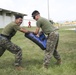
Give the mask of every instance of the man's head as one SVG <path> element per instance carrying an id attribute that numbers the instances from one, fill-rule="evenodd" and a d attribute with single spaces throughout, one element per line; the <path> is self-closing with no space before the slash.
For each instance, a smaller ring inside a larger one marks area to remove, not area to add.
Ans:
<path id="1" fill-rule="evenodd" d="M 36 10 L 32 12 L 32 15 L 33 19 L 38 20 L 40 16 L 40 15 L 39 11 Z"/>
<path id="2" fill-rule="evenodd" d="M 15 15 L 15 20 L 16 24 L 21 25 L 21 24 L 23 21 L 23 16 L 21 15 Z"/>

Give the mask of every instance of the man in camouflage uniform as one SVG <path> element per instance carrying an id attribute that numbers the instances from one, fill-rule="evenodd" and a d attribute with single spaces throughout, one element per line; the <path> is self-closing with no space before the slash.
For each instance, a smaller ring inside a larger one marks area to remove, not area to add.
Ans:
<path id="1" fill-rule="evenodd" d="M 36 22 L 37 27 L 35 32 L 32 32 L 37 35 L 39 33 L 40 27 L 42 30 L 42 32 L 46 34 L 47 36 L 48 34 L 47 41 L 47 47 L 45 51 L 45 55 L 44 62 L 43 64 L 45 68 L 48 68 L 49 62 L 50 64 L 50 60 L 52 56 L 52 55 L 56 58 L 57 62 L 55 63 L 60 64 L 61 64 L 61 59 L 59 54 L 58 53 L 57 48 L 59 37 L 59 35 L 57 31 L 55 30 L 57 30 L 53 25 L 51 22 L 44 18 L 40 16 L 40 14 L 37 10 L 33 11 L 32 15 L 33 19 L 34 19 L 38 22 Z"/>
<path id="2" fill-rule="evenodd" d="M 11 42 L 11 38 L 15 35 L 17 31 L 23 32 L 24 33 L 28 33 L 28 31 L 20 27 L 21 24 L 23 20 L 23 16 L 21 15 L 16 15 L 15 17 L 15 21 L 10 23 L 5 27 L 0 35 L 0 56 L 2 56 L 6 49 L 12 53 L 15 54 L 15 63 L 16 69 L 21 70 L 22 69 L 21 65 L 22 55 L 22 51 L 20 47 Z"/>

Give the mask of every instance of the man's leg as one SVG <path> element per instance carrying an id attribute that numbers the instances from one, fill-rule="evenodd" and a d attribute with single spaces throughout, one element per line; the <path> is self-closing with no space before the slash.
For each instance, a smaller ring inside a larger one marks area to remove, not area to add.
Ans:
<path id="1" fill-rule="evenodd" d="M 11 42 L 8 42 L 7 46 L 7 50 L 14 54 L 15 54 L 15 66 L 17 66 L 21 65 L 22 57 L 22 52 L 21 48 Z"/>
<path id="2" fill-rule="evenodd" d="M 55 44 L 55 49 L 53 55 L 56 60 L 57 60 L 56 64 L 60 65 L 61 63 L 61 58 L 57 50 L 57 48 L 59 40 L 59 35 L 57 35 L 58 38 L 57 39 L 56 46 Z"/>
<path id="3" fill-rule="evenodd" d="M 5 49 L 2 47 L 0 47 L 0 57 L 3 55 L 6 49 Z"/>
<path id="4" fill-rule="evenodd" d="M 47 47 L 45 51 L 45 55 L 44 62 L 43 64 L 45 68 L 48 68 L 48 66 L 50 62 L 50 60 L 52 56 L 55 49 L 55 47 L 57 39 L 56 35 L 53 31 L 53 33 L 50 33 L 47 40 Z"/>
<path id="5" fill-rule="evenodd" d="M 0 57 L 3 55 L 6 49 L 3 47 L 5 46 L 3 46 L 5 41 L 4 41 L 2 36 L 0 34 Z"/>
<path id="6" fill-rule="evenodd" d="M 14 54 L 15 54 L 15 65 L 16 67 L 20 67 L 21 66 L 22 56 L 22 52 L 21 48 L 14 44 L 10 41 L 6 39 L 5 40 L 4 47 L 9 51 Z"/>

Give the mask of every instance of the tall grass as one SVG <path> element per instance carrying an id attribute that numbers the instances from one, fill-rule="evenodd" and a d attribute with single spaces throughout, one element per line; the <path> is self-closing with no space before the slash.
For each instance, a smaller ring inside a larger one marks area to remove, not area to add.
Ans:
<path id="1" fill-rule="evenodd" d="M 6 51 L 2 57 L 0 57 L 0 75 L 76 75 L 76 32 L 74 31 L 69 30 L 65 30 L 62 28 L 59 29 L 60 38 L 59 43 L 58 50 L 61 56 L 62 60 L 62 65 L 60 66 L 58 66 L 54 64 L 56 61 L 52 56 L 52 58 L 50 62 L 49 69 L 47 70 L 43 68 L 42 67 L 44 56 L 44 51 L 40 49 L 37 45 L 28 39 L 24 37 L 24 34 L 20 32 L 16 32 L 18 33 L 12 38 L 12 42 L 16 44 L 22 48 L 23 52 L 23 56 L 22 65 L 24 68 L 24 70 L 20 71 L 15 70 L 14 65 L 13 67 L 14 59 L 14 55 L 9 52 L 6 49 Z M 34 28 L 27 28 L 25 29 L 32 30 L 32 31 L 36 29 Z M 1 29 L 0 31 L 1 33 Z"/>

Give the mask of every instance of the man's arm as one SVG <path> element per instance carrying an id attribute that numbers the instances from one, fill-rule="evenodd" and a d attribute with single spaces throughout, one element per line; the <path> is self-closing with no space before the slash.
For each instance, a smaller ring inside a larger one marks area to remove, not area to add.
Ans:
<path id="1" fill-rule="evenodd" d="M 24 33 L 28 33 L 29 31 L 23 28 L 19 28 L 21 29 L 19 31 Z"/>
<path id="2" fill-rule="evenodd" d="M 32 31 L 29 31 L 23 28 L 19 28 L 21 29 L 19 31 L 24 33 L 28 33 Z M 40 28 L 38 26 L 35 31 L 36 32 L 33 32 L 36 36 L 39 32 Z"/>
<path id="3" fill-rule="evenodd" d="M 35 31 L 36 32 L 33 32 L 36 36 L 39 32 L 40 28 L 38 26 Z"/>

